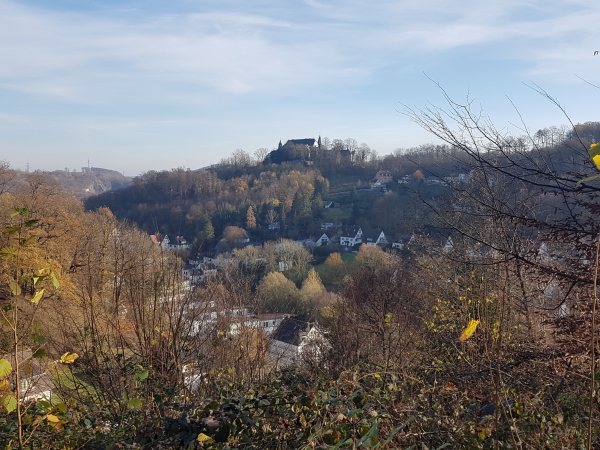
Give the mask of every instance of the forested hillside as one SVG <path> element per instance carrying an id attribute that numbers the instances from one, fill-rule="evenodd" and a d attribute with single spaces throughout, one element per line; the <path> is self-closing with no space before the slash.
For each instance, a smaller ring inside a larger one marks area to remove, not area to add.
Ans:
<path id="1" fill-rule="evenodd" d="M 132 187 L 82 202 L 40 173 L 26 174 L 18 184 L 6 163 L 0 173 L 1 269 L 0 388 L 0 442 L 7 448 L 330 448 L 597 448 L 600 423 L 597 395 L 597 288 L 600 201 L 598 123 L 577 126 L 552 142 L 544 131 L 528 140 L 510 136 L 474 119 L 469 110 L 458 110 L 460 122 L 472 132 L 453 128 L 433 112 L 416 111 L 413 118 L 446 142 L 376 159 L 378 164 L 335 168 L 338 178 L 383 168 L 392 173 L 397 186 L 385 192 L 348 192 L 337 211 L 350 213 L 342 220 L 369 221 L 390 216 L 402 227 L 415 230 L 402 248 L 362 244 L 356 252 L 332 251 L 321 266 L 312 267 L 316 254 L 276 233 L 259 245 L 236 245 L 251 238 L 232 227 L 251 224 L 250 206 L 258 225 L 289 221 L 291 234 L 325 213 L 322 202 L 331 196 L 333 172 L 304 160 L 236 167 L 227 163 L 215 170 L 150 172 L 136 179 Z M 232 248 L 203 267 L 214 272 L 195 287 L 184 280 L 185 261 L 148 238 L 153 226 L 178 235 L 179 226 L 207 242 L 206 225 L 210 222 Z M 416 210 L 398 208 L 405 195 Z"/>

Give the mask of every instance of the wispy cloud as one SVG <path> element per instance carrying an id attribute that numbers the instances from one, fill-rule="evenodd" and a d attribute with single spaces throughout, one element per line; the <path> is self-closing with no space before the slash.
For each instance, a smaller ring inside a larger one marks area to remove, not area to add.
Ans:
<path id="1" fill-rule="evenodd" d="M 365 6 L 364 2 L 309 1 L 295 10 L 296 16 L 270 17 L 277 9 L 257 14 L 247 8 L 246 12 L 220 10 L 152 16 L 129 13 L 120 18 L 75 12 L 57 12 L 22 6 L 12 2 L 0 1 L 0 52 L 3 62 L 0 66 L 0 79 L 5 87 L 28 93 L 62 97 L 74 101 L 101 101 L 104 86 L 113 92 L 127 89 L 133 84 L 145 83 L 160 92 L 161 83 L 187 83 L 236 95 L 259 91 L 271 91 L 332 83 L 354 83 L 367 80 L 372 71 L 392 56 L 446 52 L 458 47 L 479 46 L 507 41 L 520 46 L 504 53 L 503 57 L 530 59 L 532 66 L 548 57 L 549 49 L 541 40 L 553 41 L 582 34 L 582 24 L 600 23 L 600 11 L 582 2 L 546 2 L 502 2 L 494 6 L 478 1 L 461 2 L 460 10 L 441 0 L 379 2 Z M 586 33 L 594 34 L 590 24 Z M 582 44 L 577 38 L 573 45 Z"/>
<path id="2" fill-rule="evenodd" d="M 385 90 L 401 77 L 403 102 L 416 97 L 415 79 L 425 70 L 439 79 L 446 71 L 476 76 L 479 69 L 492 65 L 499 70 L 487 83 L 494 89 L 499 80 L 511 77 L 520 81 L 580 82 L 572 75 L 576 73 L 592 82 L 600 83 L 600 56 L 593 57 L 593 50 L 600 50 L 600 9 L 593 0 L 505 0 L 497 3 L 478 0 L 315 0 L 255 0 L 144 2 L 139 1 L 78 3 L 76 10 L 38 0 L 0 0 L 0 127 L 0 146 L 29 141 L 32 146 L 44 141 L 59 149 L 62 135 L 69 135 L 72 155 L 79 145 L 94 140 L 96 146 L 114 146 L 116 142 L 132 142 L 131 148 L 154 147 L 153 132 L 165 142 L 189 144 L 194 139 L 213 151 L 221 145 L 245 146 L 243 137 L 232 136 L 231 128 L 247 135 L 254 133 L 258 147 L 264 133 L 275 133 L 273 123 L 291 130 L 301 124 L 325 130 L 324 121 L 337 130 L 357 123 L 358 109 L 365 106 L 385 119 L 370 116 L 374 148 L 382 132 L 376 131 L 379 122 L 385 122 L 385 145 L 394 139 L 390 131 L 395 121 L 382 114 L 395 114 L 393 101 Z M 459 80 L 452 80 L 463 93 L 470 87 Z M 26 135 L 24 129 L 36 131 Z"/>

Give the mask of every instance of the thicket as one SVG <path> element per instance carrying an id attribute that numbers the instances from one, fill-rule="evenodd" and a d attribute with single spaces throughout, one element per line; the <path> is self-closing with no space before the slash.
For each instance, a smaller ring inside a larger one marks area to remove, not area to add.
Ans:
<path id="1" fill-rule="evenodd" d="M 249 227 L 255 238 L 262 238 L 266 227 L 273 222 L 282 222 L 281 230 L 306 229 L 311 218 L 321 214 L 323 198 L 328 195 L 329 183 L 317 170 L 302 168 L 288 168 L 272 167 L 253 173 L 249 170 L 238 176 L 229 177 L 220 170 L 192 171 L 180 168 L 170 171 L 148 172 L 135 179 L 132 187 L 95 196 L 86 200 L 86 207 L 91 210 L 104 206 L 109 207 L 117 217 L 131 221 L 146 232 L 167 234 L 172 237 L 181 235 L 206 247 L 214 243 L 214 236 L 219 237 L 227 226 L 247 227 L 248 208 L 252 208 L 256 223 L 261 225 L 263 229 Z M 209 223 L 213 231 L 213 238 L 208 240 L 205 230 Z"/>
<path id="2" fill-rule="evenodd" d="M 595 167 L 588 154 L 591 143 L 578 127 L 559 149 L 533 144 L 517 146 L 514 140 L 473 120 L 469 110 L 450 102 L 457 120 L 482 134 L 472 143 L 433 113 L 421 112 L 413 117 L 448 141 L 448 159 L 460 154 L 460 166 L 471 174 L 470 182 L 455 181 L 446 199 L 427 204 L 437 219 L 453 232 L 451 245 L 443 247 L 427 236 L 416 237 L 401 256 L 363 248 L 350 267 L 334 252 L 328 259 L 323 277 L 337 283 L 336 293 L 327 292 L 314 271 L 299 287 L 255 255 L 257 264 L 231 264 L 205 285 L 191 292 L 180 279 L 183 261 L 153 245 L 145 232 L 117 219 L 107 208 L 86 212 L 81 203 L 38 174 L 27 175 L 26 183 L 11 188 L 10 168 L 3 166 L 0 179 L 1 263 L 0 395 L 4 410 L 0 418 L 0 439 L 6 448 L 178 448 L 594 448 L 598 446 L 597 345 L 595 324 L 598 191 Z M 236 309 L 243 308 L 303 312 L 317 321 L 328 339 L 297 365 L 281 368 L 269 353 L 269 338 L 254 328 L 230 333 Z M 35 366 L 43 367 L 55 385 L 53 401 L 20 402 L 19 377 Z M 280 186 L 293 179 L 307 181 L 298 190 L 316 180 L 307 172 L 272 177 L 266 186 Z M 253 206 L 257 221 L 262 214 Z"/>

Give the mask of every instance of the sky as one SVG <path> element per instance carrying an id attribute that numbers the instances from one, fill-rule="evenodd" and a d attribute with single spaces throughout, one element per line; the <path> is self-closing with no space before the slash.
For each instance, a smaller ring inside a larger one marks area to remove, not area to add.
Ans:
<path id="1" fill-rule="evenodd" d="M 596 0 L 504 0 L 500 2 L 464 0 L 321 0 L 228 0 L 112 1 L 42 0 L 0 1 L 0 158 L 18 169 L 73 170 L 89 165 L 117 170 L 131 177 L 147 171 L 185 167 L 193 169 L 213 164 L 240 148 L 252 153 L 259 148 L 275 148 L 280 140 L 312 137 L 353 138 L 382 154 L 437 141 L 403 113 L 406 107 L 445 106 L 439 83 L 453 100 L 461 102 L 469 96 L 498 127 L 510 130 L 522 119 L 531 130 L 568 123 L 562 112 L 529 87 L 535 83 L 560 101 L 573 122 L 599 121 L 600 90 L 587 83 L 600 86 L 600 48 L 600 3 Z"/>

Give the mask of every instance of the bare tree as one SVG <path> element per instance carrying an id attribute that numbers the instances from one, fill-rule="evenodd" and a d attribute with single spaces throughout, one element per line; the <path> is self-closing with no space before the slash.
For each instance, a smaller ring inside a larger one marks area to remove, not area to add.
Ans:
<path id="1" fill-rule="evenodd" d="M 261 165 L 270 152 L 270 150 L 266 148 L 258 148 L 254 153 L 255 160 L 257 165 Z"/>

